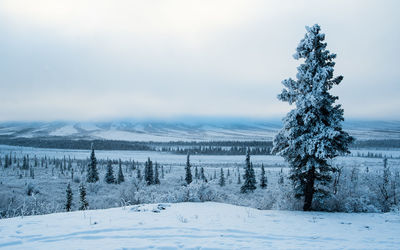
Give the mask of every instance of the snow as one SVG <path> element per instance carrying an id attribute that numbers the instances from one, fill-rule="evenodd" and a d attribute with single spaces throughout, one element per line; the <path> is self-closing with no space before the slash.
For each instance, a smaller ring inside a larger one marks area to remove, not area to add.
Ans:
<path id="1" fill-rule="evenodd" d="M 258 210 L 249 208 L 219 203 L 207 202 L 205 203 L 183 203 L 158 205 L 152 204 L 102 210 L 79 211 L 75 212 L 5 219 L 0 221 L 0 249 L 108 249 L 125 248 L 146 249 L 152 248 L 161 249 L 189 248 L 236 249 L 332 249 L 348 248 L 355 249 L 400 249 L 400 239 L 397 235 L 400 231 L 400 214 L 396 213 L 376 214 L 354 214 L 311 212 Z"/>
<path id="2" fill-rule="evenodd" d="M 84 138 L 91 139 L 100 138 L 117 140 L 160 141 L 183 141 L 232 140 L 246 141 L 251 140 L 271 140 L 281 126 L 280 122 L 267 122 L 265 121 L 251 122 L 242 121 L 225 124 L 201 122 L 190 124 L 178 122 L 174 123 L 130 122 L 113 122 L 110 127 L 108 123 L 84 122 L 75 123 L 71 122 L 41 123 L 0 123 L 0 135 L 11 135 L 17 137 L 25 137 L 30 138 L 43 137 L 48 135 L 59 136 L 68 136 L 72 139 L 77 138 Z M 382 121 L 347 121 L 343 124 L 345 130 L 358 139 L 400 139 L 399 126 L 399 121 L 386 122 Z"/>
<path id="3" fill-rule="evenodd" d="M 113 150 L 96 150 L 96 159 L 114 159 L 129 160 L 133 159 L 136 161 L 145 162 L 149 156 L 155 162 L 168 164 L 184 164 L 186 161 L 186 155 L 172 154 L 168 152 L 146 151 L 135 151 Z M 53 149 L 44 148 L 22 147 L 16 146 L 0 145 L 0 155 L 8 154 L 10 153 L 15 154 L 19 157 L 27 154 L 32 156 L 35 155 L 40 158 L 46 156 L 52 158 L 54 157 L 59 158 L 63 158 L 64 156 L 79 159 L 87 159 L 90 155 L 90 150 Z M 191 155 L 191 162 L 195 164 L 244 164 L 244 156 L 240 155 Z M 258 163 L 267 162 L 270 164 L 285 164 L 282 157 L 271 155 L 254 155 L 252 158 L 252 162 L 258 164 Z"/>
<path id="4" fill-rule="evenodd" d="M 66 125 L 51 132 L 49 135 L 54 136 L 65 136 L 72 135 L 78 133 L 78 132 L 73 125 Z"/>
<path id="5" fill-rule="evenodd" d="M 170 164 L 183 165 L 186 161 L 186 155 L 172 154 L 167 152 L 145 151 L 104 150 L 96 150 L 96 156 L 98 159 L 133 160 L 143 162 L 149 157 L 155 162 L 163 164 Z M 90 154 L 90 150 L 53 149 L 44 148 L 22 147 L 16 146 L 0 145 L 0 155 L 12 153 L 20 157 L 27 154 L 31 156 L 43 157 L 58 158 L 69 157 L 79 159 L 87 159 Z M 240 164 L 244 164 L 244 156 L 240 155 L 191 155 L 191 163 L 197 165 L 210 166 L 208 165 L 229 164 L 233 165 Z M 382 158 L 376 158 L 354 157 L 346 156 L 348 157 L 338 157 L 331 162 L 334 164 L 352 167 L 356 166 L 373 168 L 382 166 Z M 284 159 L 282 157 L 273 155 L 255 155 L 251 157 L 254 164 L 274 165 L 281 166 L 286 166 Z M 400 150 L 393 149 L 385 151 L 379 150 L 352 150 L 352 153 L 357 154 L 357 152 L 366 154 L 369 152 L 376 153 L 380 153 L 387 156 L 400 157 Z M 400 163 L 400 159 L 389 159 L 393 164 L 398 166 Z"/>
<path id="6" fill-rule="evenodd" d="M 135 125 L 134 130 L 130 131 L 118 130 L 118 128 L 113 128 L 109 130 L 104 130 L 91 132 L 90 135 L 93 137 L 111 140 L 136 141 L 155 141 L 159 142 L 180 141 L 200 141 L 223 140 L 271 140 L 275 132 L 274 131 L 258 129 L 260 130 L 247 130 L 241 129 L 231 130 L 219 128 L 204 128 L 194 131 L 171 129 L 148 131 Z"/>
<path id="7" fill-rule="evenodd" d="M 80 124 L 76 124 L 78 125 L 80 129 L 87 131 L 91 131 L 100 130 L 100 128 L 94 124 L 90 123 L 78 123 Z"/>
<path id="8" fill-rule="evenodd" d="M 162 136 L 152 134 L 148 133 L 133 132 L 127 131 L 121 131 L 113 129 L 111 130 L 102 131 L 98 131 L 90 134 L 92 135 L 92 136 L 104 139 L 111 140 L 135 141 L 156 141 L 161 142 L 178 141 L 181 139 L 178 137 L 170 137 L 166 135 Z"/>

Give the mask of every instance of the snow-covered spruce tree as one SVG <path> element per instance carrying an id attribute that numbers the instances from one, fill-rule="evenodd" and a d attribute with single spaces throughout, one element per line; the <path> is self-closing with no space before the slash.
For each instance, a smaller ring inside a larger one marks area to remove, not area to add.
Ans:
<path id="1" fill-rule="evenodd" d="M 71 211 L 73 196 L 72 189 L 71 191 L 70 183 L 68 183 L 66 191 L 66 199 L 65 208 L 67 212 Z"/>
<path id="2" fill-rule="evenodd" d="M 145 164 L 145 180 L 148 186 L 154 184 L 154 181 L 153 166 L 152 162 L 149 157 Z"/>
<path id="3" fill-rule="evenodd" d="M 154 184 L 158 185 L 159 183 L 160 185 L 159 174 L 159 169 L 157 161 L 155 164 L 154 171 Z"/>
<path id="4" fill-rule="evenodd" d="M 112 164 L 111 160 L 109 160 L 107 164 L 107 170 L 106 174 L 104 178 L 104 181 L 109 184 L 111 184 L 115 183 L 115 179 L 113 171 Z"/>
<path id="5" fill-rule="evenodd" d="M 207 182 L 207 179 L 204 172 L 204 168 L 202 166 L 200 169 L 200 177 L 202 181 Z"/>
<path id="6" fill-rule="evenodd" d="M 121 162 L 120 160 L 119 164 L 119 168 L 118 172 L 117 183 L 119 184 L 125 181 L 122 169 Z"/>
<path id="7" fill-rule="evenodd" d="M 9 166 L 8 156 L 6 153 L 5 158 L 4 162 L 5 160 L 4 164 L 4 168 L 8 168 Z"/>
<path id="8" fill-rule="evenodd" d="M 260 186 L 263 190 L 264 189 L 267 187 L 267 179 L 265 175 L 265 171 L 264 166 L 262 163 L 261 169 L 261 173 Z"/>
<path id="9" fill-rule="evenodd" d="M 86 189 L 83 183 L 81 183 L 79 187 L 80 199 L 79 211 L 80 210 L 86 210 L 88 209 L 89 205 L 86 199 Z"/>
<path id="10" fill-rule="evenodd" d="M 69 157 L 68 164 L 68 168 L 67 168 L 69 172 L 71 170 L 72 166 L 72 161 Z"/>
<path id="11" fill-rule="evenodd" d="M 389 212 L 390 210 L 391 202 L 390 197 L 391 199 L 390 186 L 390 177 L 391 173 L 387 163 L 387 159 L 386 156 L 383 160 L 383 170 L 382 181 L 380 185 L 379 186 L 381 192 L 382 198 L 383 213 L 384 212 Z"/>
<path id="12" fill-rule="evenodd" d="M 88 166 L 87 177 L 87 182 L 90 183 L 94 183 L 98 181 L 99 179 L 97 168 L 97 160 L 95 156 L 95 153 L 94 148 L 92 143 L 91 147 L 92 151 L 91 152 L 90 161 Z"/>
<path id="13" fill-rule="evenodd" d="M 252 164 L 250 160 L 250 149 L 247 149 L 246 159 L 245 172 L 244 177 L 243 175 L 244 180 L 243 184 L 241 187 L 241 193 L 253 192 L 256 188 L 256 183 L 254 171 Z"/>
<path id="14" fill-rule="evenodd" d="M 219 184 L 221 187 L 225 186 L 225 179 L 223 170 L 221 167 L 220 174 Z"/>
<path id="15" fill-rule="evenodd" d="M 195 179 L 199 179 L 199 175 L 197 166 L 195 166 Z"/>
<path id="16" fill-rule="evenodd" d="M 139 181 L 143 179 L 142 178 L 140 167 L 138 165 L 137 170 L 137 176 L 136 177 Z"/>
<path id="17" fill-rule="evenodd" d="M 187 156 L 187 160 L 185 168 L 186 173 L 185 176 L 185 180 L 188 185 L 192 182 L 191 163 L 190 165 L 190 155 L 188 152 Z"/>
<path id="18" fill-rule="evenodd" d="M 35 177 L 34 172 L 34 168 L 33 167 L 29 167 L 30 176 L 33 180 L 35 178 L 34 175 Z"/>
<path id="19" fill-rule="evenodd" d="M 283 120 L 284 126 L 274 139 L 274 144 L 272 152 L 283 156 L 291 168 L 290 178 L 293 182 L 296 198 L 304 197 L 304 204 L 303 209 L 307 211 L 312 209 L 312 202 L 315 194 L 318 199 L 322 198 L 329 193 L 327 187 L 331 179 L 331 174 L 334 170 L 327 161 L 343 153 L 348 153 L 348 146 L 354 139 L 342 130 L 343 110 L 340 105 L 335 105 L 336 97 L 327 92 L 335 85 L 339 84 L 342 80 L 343 76 L 333 77 L 335 55 L 326 50 L 325 35 L 319 32 L 321 27 L 317 24 L 311 27 L 306 27 L 307 32 L 304 38 L 300 42 L 294 55 L 295 60 L 302 59 L 306 61 L 298 67 L 297 80 L 287 79 L 281 83 L 286 87 L 277 98 L 290 104 L 296 104 L 296 108 L 290 111 Z"/>
<path id="20" fill-rule="evenodd" d="M 29 168 L 29 161 L 25 155 L 23 158 L 22 170 L 23 169 L 24 170 L 28 170 Z"/>

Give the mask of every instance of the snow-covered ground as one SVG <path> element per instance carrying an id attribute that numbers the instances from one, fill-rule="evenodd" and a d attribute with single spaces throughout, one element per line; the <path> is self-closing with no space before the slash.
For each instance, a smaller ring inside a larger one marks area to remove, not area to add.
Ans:
<path id="1" fill-rule="evenodd" d="M 75 129 L 73 125 L 67 125 L 53 131 L 48 134 L 51 136 L 67 136 L 72 135 L 78 133 L 77 129 Z"/>
<path id="2" fill-rule="evenodd" d="M 258 210 L 249 208 L 219 203 L 208 202 L 204 203 L 188 203 L 164 204 L 165 211 L 156 204 L 99 210 L 83 211 L 6 219 L 0 221 L 0 248 L 9 249 L 165 249 L 185 248 L 198 249 L 356 249 L 400 249 L 400 214 L 396 213 L 378 214 L 354 214 L 311 212 Z"/>
<path id="3" fill-rule="evenodd" d="M 61 136 L 73 139 L 79 138 L 94 139 L 123 140 L 126 141 L 156 141 L 160 142 L 175 141 L 199 141 L 232 140 L 236 141 L 267 140 L 271 140 L 282 126 L 280 120 L 273 120 L 267 121 L 242 119 L 213 121 L 205 119 L 196 120 L 180 119 L 173 121 L 121 121 L 97 122 L 86 122 L 82 123 L 76 122 L 39 122 L 35 123 L 23 122 L 0 123 L 0 135 L 6 135 L 17 138 L 33 138 L 51 136 Z M 344 129 L 357 138 L 361 140 L 374 139 L 400 139 L 400 121 L 344 121 Z"/>
<path id="4" fill-rule="evenodd" d="M 132 160 L 142 162 L 146 161 L 149 157 L 155 162 L 162 164 L 184 165 L 186 162 L 186 155 L 172 154 L 167 152 L 145 151 L 104 150 L 96 150 L 96 155 L 97 159 Z M 35 156 L 39 158 L 44 156 L 52 158 L 54 157 L 58 158 L 69 157 L 77 159 L 87 159 L 90 155 L 90 150 L 51 149 L 0 145 L 0 155 L 9 154 L 16 154 L 18 158 L 26 155 Z M 241 155 L 191 155 L 191 163 L 200 166 L 229 165 L 239 165 L 244 164 L 245 157 Z M 345 157 L 338 157 L 331 162 L 337 165 L 362 168 L 366 167 L 373 168 L 382 166 L 382 158 L 374 158 L 347 156 Z M 286 163 L 282 157 L 273 155 L 253 155 L 251 161 L 255 164 L 263 164 L 267 166 L 275 165 L 273 166 L 285 167 Z M 396 159 L 390 159 L 390 164 L 397 168 L 400 164 L 400 150 L 393 149 L 385 151 L 381 150 L 356 150 L 352 151 L 353 155 L 360 153 L 366 154 L 370 152 L 389 157 L 396 157 Z"/>

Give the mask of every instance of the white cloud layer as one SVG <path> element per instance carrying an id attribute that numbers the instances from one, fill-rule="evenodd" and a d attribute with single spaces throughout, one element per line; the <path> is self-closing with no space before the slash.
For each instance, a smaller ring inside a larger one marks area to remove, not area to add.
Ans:
<path id="1" fill-rule="evenodd" d="M 290 109 L 287 105 L 279 102 L 276 97 L 282 88 L 281 80 L 295 75 L 298 62 L 292 58 L 295 47 L 304 34 L 304 26 L 319 23 L 326 34 L 329 49 L 338 55 L 336 73 L 344 75 L 345 79 L 333 92 L 339 95 L 347 117 L 390 118 L 399 119 L 398 108 L 400 99 L 398 51 L 400 51 L 400 35 L 398 31 L 400 1 L 238 1 L 228 0 L 218 1 L 163 1 L 159 0 L 139 1 L 36 1 L 2 0 L 0 4 L 0 100 L 0 120 L 20 120 L 89 119 L 127 117 L 190 115 L 213 115 L 271 117 L 280 117 Z"/>

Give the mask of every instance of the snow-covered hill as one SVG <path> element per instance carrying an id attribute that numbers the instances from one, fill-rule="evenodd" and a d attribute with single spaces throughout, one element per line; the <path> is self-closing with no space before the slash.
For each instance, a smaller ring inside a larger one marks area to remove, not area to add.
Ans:
<path id="1" fill-rule="evenodd" d="M 0 220 L 0 248 L 9 249 L 135 249 L 173 249 L 177 248 L 208 249 L 345 249 L 400 249 L 400 214 L 393 213 L 383 214 L 353 214 L 310 212 L 290 211 L 265 211 L 225 204 L 208 202 L 202 203 L 154 204 L 102 210 L 81 211 L 37 216 L 12 218 Z"/>
<path id="2" fill-rule="evenodd" d="M 0 136 L 7 136 L 13 138 L 17 138 L 21 137 L 26 138 L 49 137 L 64 137 L 74 139 L 100 139 L 134 141 L 156 141 L 160 142 L 169 141 L 198 141 L 247 140 L 271 140 L 278 130 L 282 126 L 279 120 L 274 120 L 268 121 L 239 119 L 229 120 L 200 120 L 152 121 L 125 121 L 80 123 L 76 122 L 27 123 L 25 122 L 9 123 L 0 123 Z M 346 121 L 345 126 L 346 130 L 359 139 L 400 139 L 400 122 L 376 121 Z"/>

